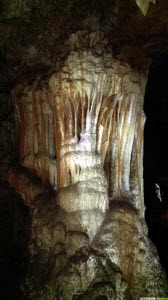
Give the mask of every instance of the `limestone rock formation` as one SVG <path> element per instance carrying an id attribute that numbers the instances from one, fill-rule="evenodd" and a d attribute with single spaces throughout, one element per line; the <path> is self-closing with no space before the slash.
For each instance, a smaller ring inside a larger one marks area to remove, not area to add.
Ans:
<path id="1" fill-rule="evenodd" d="M 45 76 L 40 74 L 34 79 L 24 80 L 17 85 L 12 92 L 15 115 L 17 139 L 21 170 L 13 168 L 9 173 L 10 181 L 18 192 L 22 195 L 25 202 L 30 207 L 32 223 L 32 231 L 29 249 L 31 256 L 31 261 L 23 289 L 29 299 L 60 299 L 64 300 L 87 299 L 117 299 L 136 300 L 140 297 L 164 297 L 168 291 L 165 274 L 160 265 L 156 250 L 147 236 L 147 229 L 144 219 L 143 178 L 143 131 L 145 119 L 143 108 L 143 102 L 147 76 L 147 71 L 141 70 L 135 70 L 128 64 L 113 57 L 112 50 L 102 32 L 96 31 L 91 33 L 86 31 L 79 31 L 66 41 L 65 46 L 68 51 L 65 60 Z M 17 184 L 16 173 L 23 181 Z M 27 179 L 28 174 L 34 174 Z"/>

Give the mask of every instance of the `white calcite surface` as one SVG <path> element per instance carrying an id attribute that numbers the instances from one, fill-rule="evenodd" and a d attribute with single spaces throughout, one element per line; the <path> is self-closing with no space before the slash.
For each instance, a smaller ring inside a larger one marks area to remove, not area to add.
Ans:
<path id="1" fill-rule="evenodd" d="M 133 70 L 126 64 L 122 64 L 114 59 L 105 39 L 102 34 L 94 33 L 89 35 L 84 32 L 79 32 L 78 34 L 72 35 L 69 42 L 72 49 L 60 71 L 52 75 L 49 81 L 49 85 L 51 92 L 51 105 L 55 107 L 56 118 L 59 125 L 57 150 L 59 148 L 58 185 L 61 189 L 61 196 L 59 200 L 60 205 L 69 211 L 82 208 L 90 209 L 95 208 L 105 210 L 108 206 L 108 198 L 112 199 L 119 198 L 129 198 L 140 211 L 144 214 L 143 193 L 143 176 L 142 172 L 143 138 L 143 128 L 145 119 L 143 111 L 143 99 L 146 83 L 147 74 L 139 73 Z M 63 194 L 63 188 L 71 185 L 69 200 L 66 200 L 68 193 L 68 188 Z M 86 184 L 89 180 L 87 192 L 86 185 L 81 184 L 82 179 Z M 76 200 L 73 202 L 73 193 L 76 193 Z M 84 199 L 83 194 L 86 195 L 84 204 L 82 199 Z M 80 200 L 77 191 L 80 191 Z M 95 197 L 95 201 L 90 200 Z"/>
<path id="2" fill-rule="evenodd" d="M 44 79 L 39 76 L 33 81 L 25 81 L 14 89 L 13 93 L 19 152 L 21 165 L 27 168 L 35 170 L 38 176 L 42 178 L 43 182 L 49 182 L 54 189 L 59 191 L 58 196 L 58 203 L 67 211 L 76 211 L 82 209 L 98 209 L 105 212 L 109 205 L 109 200 L 120 198 L 128 198 L 140 212 L 144 216 L 143 185 L 143 169 L 142 165 L 143 149 L 143 130 L 145 118 L 143 111 L 143 103 L 147 74 L 133 70 L 130 66 L 114 59 L 110 48 L 102 33 L 96 32 L 88 34 L 85 30 L 71 36 L 65 45 L 71 49 L 63 65 L 60 66 L 58 71 L 53 73 Z"/>

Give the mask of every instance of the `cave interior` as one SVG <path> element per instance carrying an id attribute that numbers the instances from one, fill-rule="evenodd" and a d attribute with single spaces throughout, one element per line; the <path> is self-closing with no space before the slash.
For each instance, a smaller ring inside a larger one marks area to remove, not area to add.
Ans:
<path id="1" fill-rule="evenodd" d="M 168 102 L 167 98 L 168 50 L 168 5 L 167 0 L 151 1 L 148 11 L 143 6 L 141 11 L 138 7 L 142 1 L 131 1 L 127 7 L 127 0 L 105 1 L 80 1 L 48 1 L 30 1 L 31 5 L 24 0 L 10 2 L 2 0 L 0 22 L 0 51 L 1 55 L 0 86 L 0 157 L 1 161 L 0 180 L 0 278 L 2 294 L 6 294 L 6 299 L 26 299 L 18 296 L 20 292 L 20 283 L 26 271 L 30 257 L 28 246 L 31 236 L 31 218 L 30 209 L 9 179 L 8 175 L 12 168 L 20 168 L 19 156 L 15 128 L 14 110 L 12 99 L 12 89 L 23 80 L 33 81 L 40 73 L 45 78 L 50 71 L 54 72 L 57 67 L 57 60 L 63 62 L 69 50 L 62 46 L 69 35 L 85 28 L 90 31 L 99 29 L 104 30 L 113 49 L 113 56 L 129 63 L 135 69 L 149 70 L 144 100 L 144 110 L 146 117 L 144 136 L 144 148 L 143 169 L 144 186 L 145 218 L 149 231 L 148 236 L 156 246 L 161 263 L 168 275 L 168 163 L 167 155 L 168 149 Z M 29 176 L 36 181 L 42 180 L 30 172 Z M 54 193 L 52 187 L 47 182 L 49 193 Z M 99 295 L 96 299 L 107 299 L 107 296 Z M 145 2 L 149 4 L 150 0 Z"/>

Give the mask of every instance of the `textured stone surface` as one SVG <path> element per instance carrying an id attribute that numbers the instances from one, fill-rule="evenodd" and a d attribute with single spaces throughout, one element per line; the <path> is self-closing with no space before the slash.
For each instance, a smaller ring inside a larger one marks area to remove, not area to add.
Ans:
<path id="1" fill-rule="evenodd" d="M 69 49 L 69 53 L 63 64 L 59 64 L 58 68 L 44 76 L 39 75 L 31 81 L 25 80 L 15 87 L 12 93 L 15 113 L 17 140 L 21 169 L 13 168 L 10 173 L 10 181 L 31 209 L 32 230 L 29 248 L 31 256 L 31 261 L 24 287 L 29 299 L 55 299 L 60 300 L 89 299 L 94 300 L 101 296 L 111 300 L 116 299 L 136 300 L 140 297 L 155 296 L 164 296 L 167 291 L 167 283 L 165 274 L 160 265 L 156 250 L 147 236 L 147 229 L 144 219 L 143 176 L 143 130 L 145 119 L 143 111 L 143 101 L 147 77 L 147 71 L 135 71 L 126 63 L 114 59 L 112 52 L 107 40 L 102 32 L 95 32 L 79 31 L 66 41 L 65 46 Z M 28 171 L 23 173 L 23 169 Z"/>
<path id="2" fill-rule="evenodd" d="M 128 203 L 121 201 L 113 201 L 104 223 L 102 230 L 93 242 L 92 247 L 110 259 L 112 263 L 116 264 L 120 269 L 123 275 L 123 277 L 129 284 L 129 290 L 131 297 L 137 299 L 148 296 L 153 297 L 157 295 L 167 295 L 167 282 L 159 262 L 156 249 L 147 236 L 147 229 L 144 220 L 140 218 L 136 210 Z"/>
<path id="3" fill-rule="evenodd" d="M 143 145 L 143 134 L 144 116 L 142 108 L 143 104 L 143 98 L 146 82 L 146 74 L 133 71 L 128 65 L 118 62 L 114 59 L 103 35 L 97 32 L 89 34 L 84 31 L 72 36 L 67 43 L 72 50 L 60 71 L 48 77 L 45 81 L 40 78 L 30 83 L 24 82 L 16 87 L 13 93 L 15 109 L 15 118 L 17 126 L 18 145 L 20 156 L 20 163 L 27 168 L 34 169 L 43 180 L 49 182 L 54 189 L 59 188 L 58 199 L 60 205 L 69 211 L 81 209 L 101 209 L 104 213 L 108 205 L 108 192 L 110 182 L 110 198 L 131 197 L 136 207 L 143 213 L 142 153 Z M 75 206 L 73 199 L 75 193 L 76 197 Z M 80 46 L 80 50 L 74 50 Z M 90 50 L 86 49 L 90 44 Z M 56 158 L 58 161 L 56 166 Z"/>
<path id="4" fill-rule="evenodd" d="M 10 169 L 8 173 L 8 178 L 9 182 L 14 188 L 22 197 L 23 200 L 25 204 L 26 205 L 30 206 L 33 199 L 39 194 L 47 190 L 48 189 L 46 185 L 45 185 L 40 177 L 38 177 L 36 173 L 30 170 L 20 166 L 17 166 Z"/>
<path id="5" fill-rule="evenodd" d="M 73 227 L 74 219 L 71 213 L 67 212 L 54 205 L 48 194 L 48 201 L 42 204 L 41 198 L 35 201 L 33 220 L 33 236 L 34 240 L 31 245 L 32 255 L 32 268 L 29 276 L 34 282 L 37 270 L 43 266 L 47 266 L 48 273 L 43 275 L 44 277 L 39 279 L 39 284 L 36 279 L 34 290 L 40 285 L 40 290 L 35 292 L 41 291 L 44 298 L 48 290 L 47 286 L 50 286 L 55 299 L 89 299 L 94 300 L 97 296 L 103 295 L 110 299 L 133 299 L 137 300 L 141 297 L 154 297 L 159 294 L 162 297 L 167 294 L 167 281 L 163 270 L 160 264 L 155 246 L 152 243 L 147 236 L 147 228 L 144 219 L 140 218 L 137 210 L 128 202 L 119 200 L 111 202 L 110 207 L 104 219 L 103 223 L 92 240 L 88 235 L 81 230 L 78 223 L 75 224 L 75 230 L 69 229 Z M 45 289 L 43 282 L 47 285 Z M 59 221 L 63 219 L 63 224 Z M 55 232 L 55 238 L 52 236 Z"/>

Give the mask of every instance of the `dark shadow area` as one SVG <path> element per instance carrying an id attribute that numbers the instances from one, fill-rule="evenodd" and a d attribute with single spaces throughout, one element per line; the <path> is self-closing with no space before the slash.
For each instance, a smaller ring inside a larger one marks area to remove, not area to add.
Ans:
<path id="1" fill-rule="evenodd" d="M 107 296 L 104 296 L 103 295 L 96 297 L 95 300 L 108 300 Z"/>
<path id="2" fill-rule="evenodd" d="M 2 295 L 5 295 L 5 299 L 16 300 L 20 299 L 20 284 L 24 276 L 27 265 L 28 258 L 27 245 L 29 233 L 29 217 L 28 207 L 24 206 L 23 201 L 19 195 L 11 188 L 9 186 L 7 182 L 0 181 L 0 286 Z"/>
<path id="3" fill-rule="evenodd" d="M 168 85 L 168 56 L 157 58 L 157 64 L 151 66 L 148 79 L 145 98 L 144 110 L 147 117 L 145 128 L 144 149 L 144 192 L 145 197 L 146 213 L 145 215 L 149 230 L 149 236 L 157 247 L 161 262 L 167 274 L 168 274 L 168 200 L 168 97 L 167 93 Z"/>

